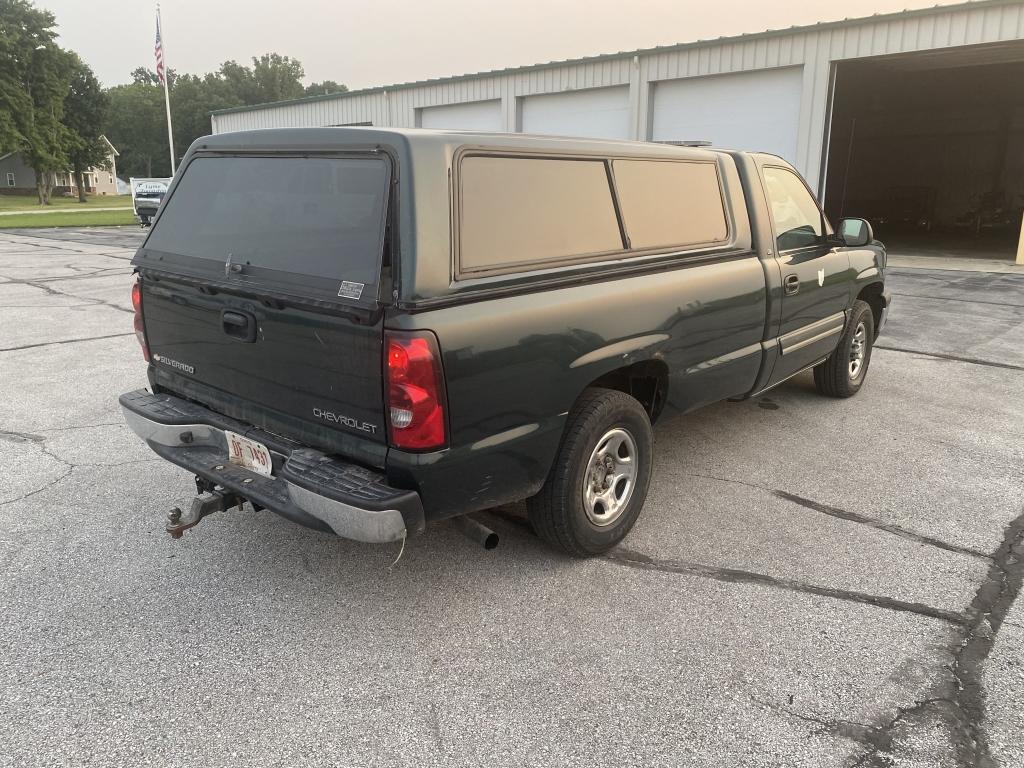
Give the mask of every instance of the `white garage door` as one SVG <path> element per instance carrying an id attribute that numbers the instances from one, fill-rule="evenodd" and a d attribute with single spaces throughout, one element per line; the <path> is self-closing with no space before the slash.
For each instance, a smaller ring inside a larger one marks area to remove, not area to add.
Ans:
<path id="1" fill-rule="evenodd" d="M 771 152 L 795 163 L 802 76 L 801 66 L 781 69 L 657 82 L 654 87 L 652 117 L 652 139 L 657 140 L 707 140 L 717 147 Z"/>
<path id="2" fill-rule="evenodd" d="M 527 97 L 522 101 L 521 126 L 523 132 L 555 135 L 626 139 L 631 137 L 628 87 L 623 86 Z"/>
<path id="3" fill-rule="evenodd" d="M 454 129 L 499 132 L 505 130 L 500 100 L 492 100 L 423 108 L 420 111 L 420 127 L 438 129 Z"/>

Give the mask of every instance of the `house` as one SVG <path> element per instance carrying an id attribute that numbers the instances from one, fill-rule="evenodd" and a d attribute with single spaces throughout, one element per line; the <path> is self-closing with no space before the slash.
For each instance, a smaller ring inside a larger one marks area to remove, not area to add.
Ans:
<path id="1" fill-rule="evenodd" d="M 0 194 L 35 195 L 37 191 L 35 171 L 25 163 L 21 150 L 0 155 Z M 86 192 L 95 195 L 117 195 L 116 158 L 119 153 L 106 137 L 102 136 L 103 141 L 109 149 L 109 170 L 94 167 L 86 170 L 83 175 Z M 77 196 L 78 190 L 73 171 L 69 170 L 51 173 L 53 186 L 51 194 L 55 196 Z"/>

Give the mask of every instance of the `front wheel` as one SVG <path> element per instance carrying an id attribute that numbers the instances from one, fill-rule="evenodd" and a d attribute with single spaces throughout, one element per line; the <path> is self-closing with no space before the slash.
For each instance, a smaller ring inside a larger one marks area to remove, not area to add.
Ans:
<path id="1" fill-rule="evenodd" d="M 864 382 L 870 361 L 874 335 L 874 318 L 870 305 L 858 299 L 854 304 L 847 323 L 836 349 L 826 360 L 813 369 L 815 385 L 819 393 L 829 396 L 844 398 L 852 396 L 858 392 Z"/>
<path id="2" fill-rule="evenodd" d="M 645 501 L 650 481 L 653 450 L 652 426 L 646 411 L 634 397 L 619 391 L 595 388 L 585 391 L 570 413 L 560 449 L 548 478 L 540 493 L 527 501 L 530 522 L 542 539 L 572 555 L 582 557 L 597 555 L 610 549 L 625 537 L 637 519 Z"/>

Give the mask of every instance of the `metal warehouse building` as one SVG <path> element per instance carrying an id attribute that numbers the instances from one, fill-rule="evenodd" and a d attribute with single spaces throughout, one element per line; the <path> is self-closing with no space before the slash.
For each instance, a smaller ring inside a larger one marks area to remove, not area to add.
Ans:
<path id="1" fill-rule="evenodd" d="M 860 215 L 872 220 L 883 239 L 918 251 L 1024 260 L 1021 214 L 1024 203 L 1024 0 L 979 1 L 621 53 L 362 90 L 215 112 L 212 116 L 213 132 L 288 126 L 393 126 L 538 133 L 662 141 L 707 141 L 716 146 L 763 150 L 779 154 L 794 164 L 818 191 L 830 216 Z"/>

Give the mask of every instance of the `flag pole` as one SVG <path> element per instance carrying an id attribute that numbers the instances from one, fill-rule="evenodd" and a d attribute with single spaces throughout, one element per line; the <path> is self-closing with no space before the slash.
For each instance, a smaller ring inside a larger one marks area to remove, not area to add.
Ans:
<path id="1" fill-rule="evenodd" d="M 163 42 L 162 24 L 160 6 L 159 1 L 157 4 L 157 29 L 158 43 L 163 66 L 163 73 L 160 79 L 162 80 L 165 99 L 165 105 L 170 156 L 171 176 L 175 174 L 176 168 L 173 137 L 170 106 L 169 99 L 169 82 L 166 53 L 166 49 Z"/>

